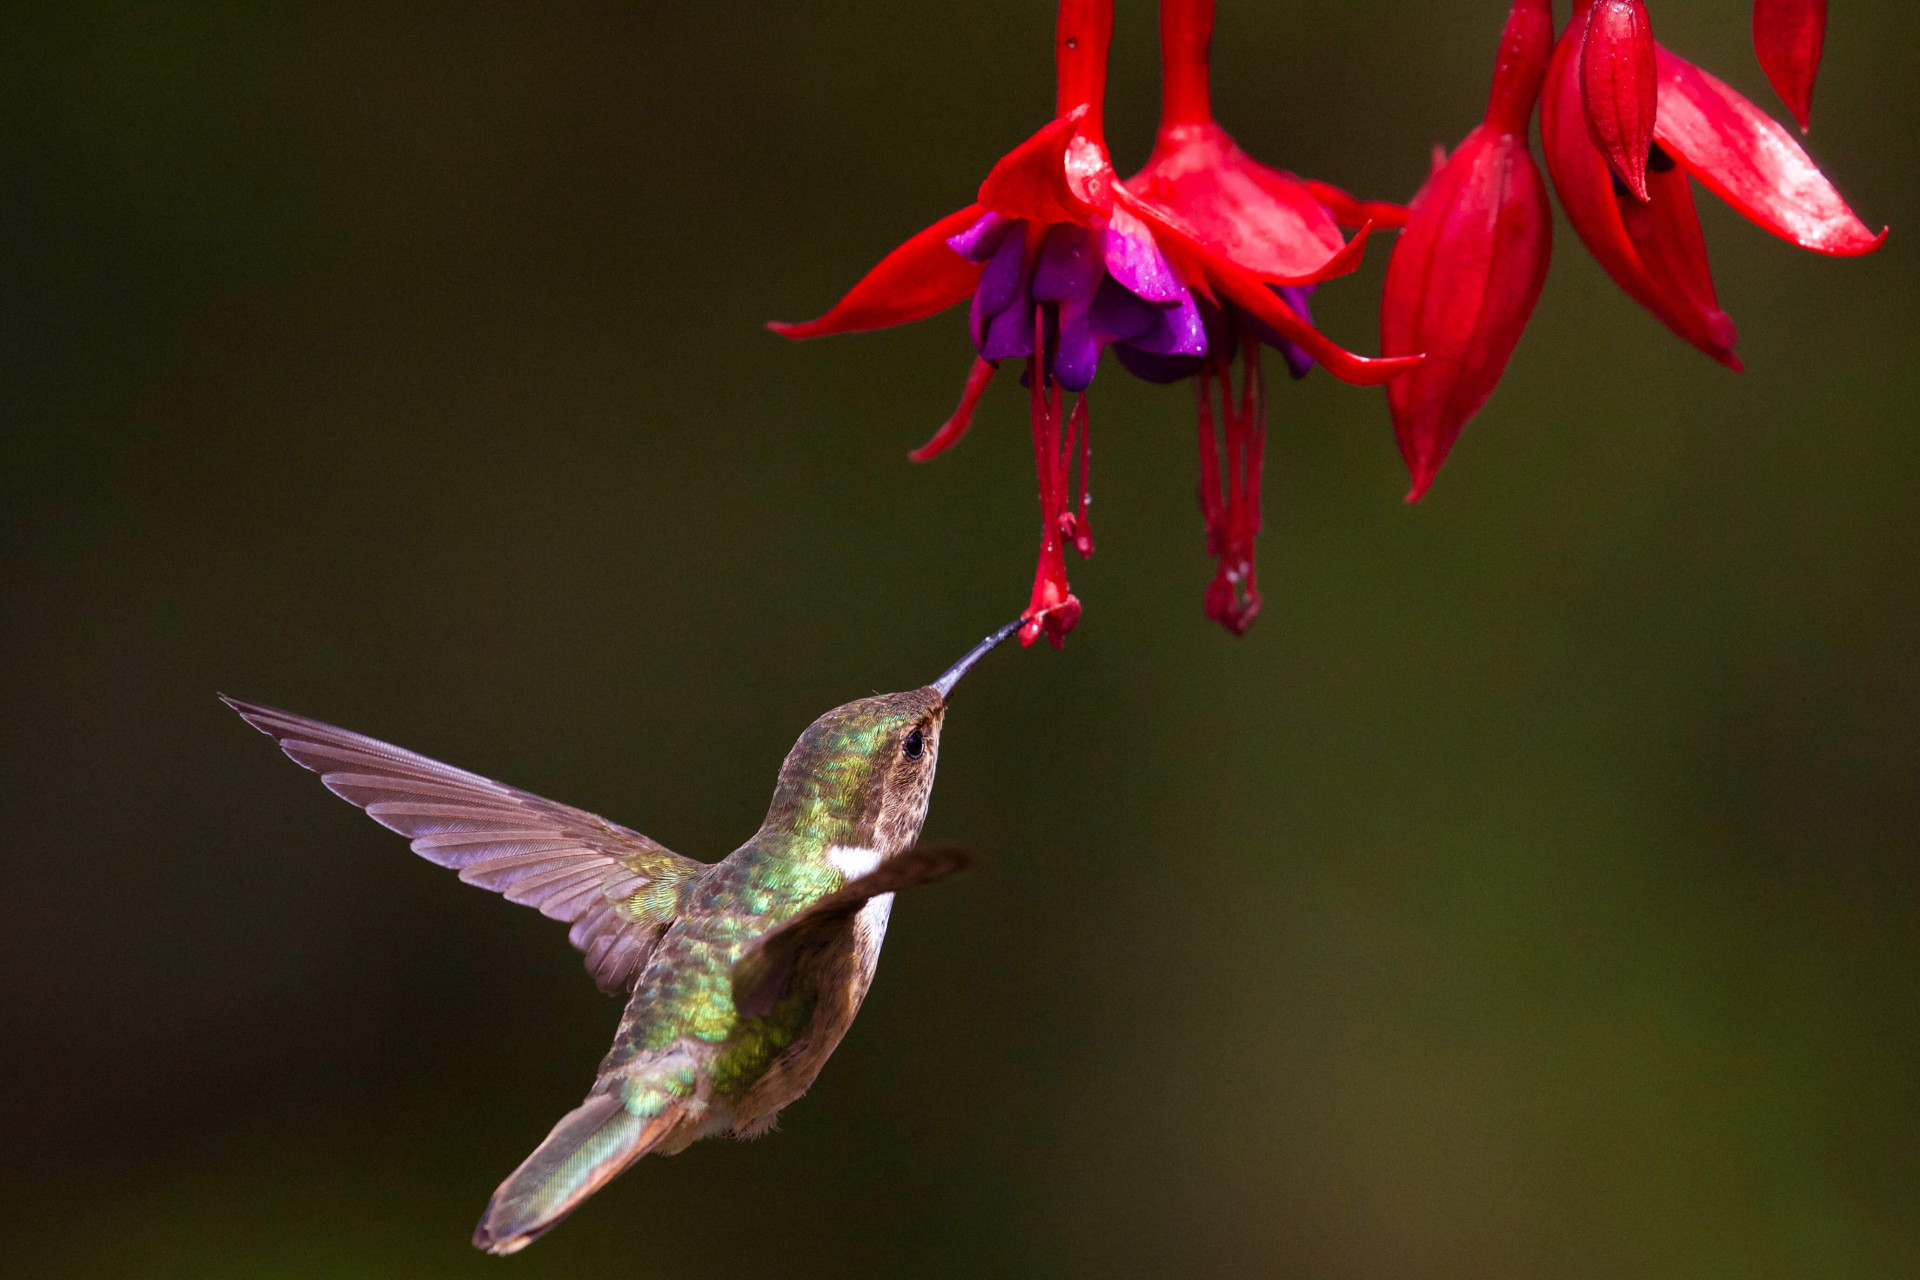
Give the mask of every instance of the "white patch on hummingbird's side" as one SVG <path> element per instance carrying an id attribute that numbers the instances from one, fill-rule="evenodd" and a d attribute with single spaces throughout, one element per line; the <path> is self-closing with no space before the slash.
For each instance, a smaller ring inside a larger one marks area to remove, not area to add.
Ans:
<path id="1" fill-rule="evenodd" d="M 855 939 L 857 962 L 862 975 L 861 990 L 862 997 L 875 971 L 886 932 L 895 895 L 889 893 L 874 897 L 864 904 L 855 918 Z"/>
<path id="2" fill-rule="evenodd" d="M 854 846 L 833 845 L 826 852 L 826 860 L 848 880 L 858 879 L 876 869 L 881 860 L 880 851 L 870 848 Z"/>

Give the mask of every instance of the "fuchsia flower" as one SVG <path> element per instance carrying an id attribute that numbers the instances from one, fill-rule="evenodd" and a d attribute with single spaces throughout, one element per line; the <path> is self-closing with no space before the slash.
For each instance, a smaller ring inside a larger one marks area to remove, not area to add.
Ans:
<path id="1" fill-rule="evenodd" d="M 1401 225 L 1407 212 L 1397 205 L 1358 201 L 1338 188 L 1265 167 L 1245 154 L 1213 118 L 1210 99 L 1210 50 L 1215 0 L 1161 0 L 1160 21 L 1163 91 L 1161 119 L 1152 156 L 1125 187 L 1187 239 L 1249 271 L 1292 313 L 1309 320 L 1308 300 L 1315 284 L 1355 269 L 1374 224 Z M 1253 546 L 1261 525 L 1260 494 L 1265 452 L 1265 396 L 1259 356 L 1262 343 L 1279 349 L 1296 379 L 1314 367 L 1314 357 L 1261 314 L 1231 299 L 1203 296 L 1199 305 L 1209 341 L 1203 355 L 1165 355 L 1118 348 L 1118 359 L 1138 377 L 1161 383 L 1194 376 L 1197 390 L 1201 505 L 1210 553 L 1219 566 L 1202 599 L 1207 616 L 1242 635 L 1261 610 Z M 1360 228 L 1350 242 L 1340 232 L 1341 221 Z M 1242 380 L 1236 393 L 1231 367 L 1238 354 Z M 1219 386 L 1219 429 L 1216 425 L 1214 386 Z"/>
<path id="2" fill-rule="evenodd" d="M 1641 201 L 1611 176 L 1607 162 L 1588 133 L 1577 66 L 1595 0 L 1576 0 L 1574 15 L 1553 56 L 1542 104 L 1542 131 L 1549 171 L 1570 220 L 1588 249 L 1620 287 L 1696 348 L 1737 370 L 1735 326 L 1718 305 L 1689 181 L 1694 178 L 1756 224 L 1801 247 L 1829 255 L 1857 256 L 1878 250 L 1886 232 L 1875 235 L 1860 220 L 1788 132 L 1724 83 L 1656 45 L 1657 107 L 1647 169 L 1648 200 Z"/>
<path id="3" fill-rule="evenodd" d="M 1271 256 L 1243 263 L 1168 212 L 1137 198 L 1116 180 L 1104 143 L 1102 121 L 1106 60 L 1112 32 L 1112 0 L 1061 0 L 1056 34 L 1057 118 L 995 165 L 974 203 L 918 234 L 887 257 L 826 314 L 811 322 L 770 326 L 787 337 L 802 338 L 882 327 L 928 316 L 971 296 L 970 329 L 977 356 L 957 412 L 913 458 L 929 459 L 959 440 L 1001 360 L 1024 358 L 1042 510 L 1042 542 L 1022 644 L 1047 636 L 1057 647 L 1079 619 L 1080 604 L 1067 583 L 1064 551 L 1069 542 L 1082 557 L 1092 553 L 1085 470 L 1091 453 L 1085 396 L 1103 351 L 1113 345 L 1128 359 L 1203 359 L 1208 339 L 1195 294 L 1212 303 L 1225 296 L 1340 377 L 1359 383 L 1383 382 L 1411 361 L 1366 360 L 1333 344 L 1266 287 Z M 1068 412 L 1065 392 L 1079 397 Z"/>
<path id="4" fill-rule="evenodd" d="M 1499 381 L 1542 291 L 1551 254 L 1551 211 L 1543 181 L 1529 152 L 1528 127 L 1554 45 L 1550 0 L 1516 0 L 1505 25 L 1486 118 L 1434 172 L 1412 202 L 1410 220 L 1389 264 L 1381 312 L 1382 349 L 1386 354 L 1425 351 L 1426 362 L 1386 386 L 1396 437 L 1413 480 L 1408 502 L 1422 498 L 1466 422 L 1483 407 Z"/>
<path id="5" fill-rule="evenodd" d="M 1828 0 L 1755 0 L 1752 26 L 1757 58 L 1771 85 L 1790 109 L 1804 133 L 1809 127 L 1813 88 L 1823 52 Z"/>

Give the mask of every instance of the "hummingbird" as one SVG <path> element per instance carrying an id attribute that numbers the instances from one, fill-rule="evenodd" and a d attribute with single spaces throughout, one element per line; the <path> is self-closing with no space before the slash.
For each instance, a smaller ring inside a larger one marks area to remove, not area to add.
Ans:
<path id="1" fill-rule="evenodd" d="M 773 1126 L 781 1110 L 806 1092 L 850 1026 L 872 982 L 896 892 L 940 880 L 972 865 L 964 849 L 916 847 L 930 799 L 948 697 L 969 668 L 1023 625 L 1019 619 L 991 634 L 927 687 L 852 701 L 815 719 L 784 759 L 765 821 L 748 841 L 718 863 L 694 861 L 612 821 L 322 722 L 221 695 L 222 701 L 340 796 L 408 839 L 417 855 L 565 924 L 600 990 L 627 998 L 616 1035 L 587 1096 L 498 1187 L 473 1234 L 474 1246 L 501 1256 L 521 1251 L 645 1154 L 671 1155 L 710 1135 L 755 1138 Z"/>

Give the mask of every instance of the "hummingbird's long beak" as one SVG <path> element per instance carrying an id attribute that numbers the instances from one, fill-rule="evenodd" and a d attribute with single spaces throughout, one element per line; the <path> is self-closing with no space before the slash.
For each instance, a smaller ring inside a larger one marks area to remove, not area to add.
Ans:
<path id="1" fill-rule="evenodd" d="M 1017 618 L 984 639 L 930 685 L 944 700 L 965 674 L 988 652 L 1018 631 L 1024 622 L 1024 618 Z"/>

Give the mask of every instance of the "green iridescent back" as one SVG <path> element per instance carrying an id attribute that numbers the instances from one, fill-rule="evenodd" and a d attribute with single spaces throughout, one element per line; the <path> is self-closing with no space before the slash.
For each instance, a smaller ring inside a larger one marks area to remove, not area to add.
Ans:
<path id="1" fill-rule="evenodd" d="M 673 925 L 660 941 L 631 998 L 618 1036 L 601 1069 L 604 1075 L 646 1060 L 668 1059 L 623 1082 L 623 1101 L 635 1115 L 654 1115 L 690 1094 L 696 1084 L 692 1061 L 676 1066 L 670 1051 L 683 1040 L 715 1047 L 708 1070 L 716 1095 L 744 1093 L 811 1024 L 817 993 L 801 982 L 763 1017 L 740 1020 L 732 1003 L 732 967 L 749 944 L 845 884 L 847 877 L 829 856 L 836 848 L 898 853 L 916 840 L 932 784 L 944 700 L 931 688 L 858 700 L 822 715 L 802 735 L 784 761 L 766 819 L 750 841 L 700 877 L 676 887 Z M 907 758 L 901 744 L 917 727 L 924 743 L 919 757 Z"/>

